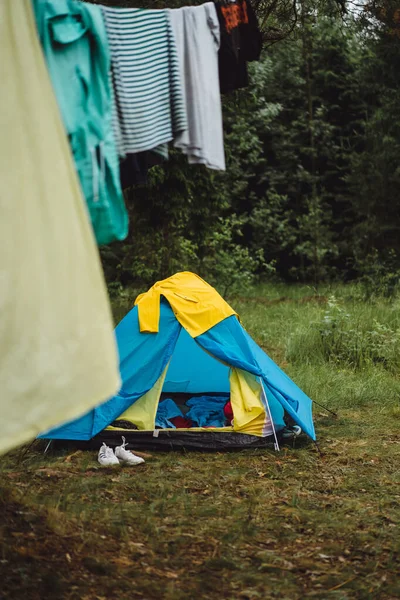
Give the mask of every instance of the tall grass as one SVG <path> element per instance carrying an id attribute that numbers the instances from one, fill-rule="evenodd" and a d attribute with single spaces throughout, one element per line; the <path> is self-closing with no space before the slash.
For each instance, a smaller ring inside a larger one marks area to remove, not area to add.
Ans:
<path id="1" fill-rule="evenodd" d="M 390 304 L 384 303 L 380 305 L 368 303 L 348 304 L 331 294 L 328 299 L 326 307 L 317 313 L 307 315 L 307 320 L 302 320 L 287 341 L 287 360 L 296 364 L 314 364 L 333 363 L 338 366 L 360 370 L 375 365 L 380 365 L 385 369 L 393 373 L 398 372 L 400 365 L 400 324 L 399 313 Z"/>
<path id="2" fill-rule="evenodd" d="M 357 285 L 347 286 L 339 285 L 334 287 L 328 286 L 315 290 L 303 286 L 293 286 L 285 289 L 280 286 L 264 286 L 252 291 L 251 297 L 233 299 L 232 304 L 241 315 L 243 324 L 264 349 L 294 380 L 312 399 L 332 407 L 359 407 L 374 403 L 393 408 L 397 407 L 400 394 L 400 300 L 396 297 L 390 300 L 376 297 L 372 300 L 365 301 L 362 287 Z"/>

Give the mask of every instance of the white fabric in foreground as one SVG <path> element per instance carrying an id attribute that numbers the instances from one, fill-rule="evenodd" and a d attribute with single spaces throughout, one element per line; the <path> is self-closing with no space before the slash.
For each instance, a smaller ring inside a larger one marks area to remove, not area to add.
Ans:
<path id="1" fill-rule="evenodd" d="M 175 140 L 174 145 L 182 150 L 188 156 L 189 164 L 203 164 L 212 169 L 219 170 L 225 170 L 222 113 L 218 67 L 218 53 L 220 42 L 220 29 L 215 6 L 212 1 L 199 6 L 169 10 L 171 24 L 175 37 L 184 92 L 184 100 L 187 117 L 188 129 Z"/>

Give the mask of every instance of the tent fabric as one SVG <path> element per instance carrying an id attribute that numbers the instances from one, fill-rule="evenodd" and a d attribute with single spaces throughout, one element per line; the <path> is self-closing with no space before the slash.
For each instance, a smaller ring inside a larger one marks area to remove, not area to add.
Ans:
<path id="1" fill-rule="evenodd" d="M 147 292 L 138 296 L 135 302 L 139 310 L 140 332 L 155 333 L 159 331 L 160 316 L 159 311 L 161 296 L 165 297 L 171 306 L 178 321 L 193 338 L 202 334 L 227 317 L 237 314 L 213 288 L 197 275 L 189 272 L 182 272 L 157 283 Z"/>
<path id="2" fill-rule="evenodd" d="M 170 362 L 163 389 L 167 393 L 189 391 L 195 393 L 230 393 L 228 364 L 230 368 L 246 372 L 245 381 L 237 384 L 249 388 L 252 396 L 249 406 L 249 414 L 254 410 L 256 430 L 263 428 L 261 435 L 266 435 L 267 417 L 267 408 L 259 394 L 259 388 L 255 382 L 255 378 L 262 384 L 276 431 L 284 427 L 284 408 L 311 438 L 316 439 L 312 418 L 312 402 L 269 357 L 259 347 L 241 325 L 236 316 L 229 316 L 195 339 L 185 332 L 166 299 L 162 299 L 158 305 L 160 312 L 158 333 L 140 333 L 139 307 L 135 306 L 115 329 L 120 356 L 120 367 L 123 384 L 118 394 L 102 405 L 96 408 L 80 420 L 41 436 L 47 438 L 89 440 L 118 418 L 154 386 Z M 257 416 L 258 399 L 262 400 L 264 411 Z M 203 362 L 198 361 L 199 351 L 203 353 Z M 246 412 L 246 405 L 239 410 Z M 178 355 L 180 359 L 179 364 L 175 362 Z M 173 370 L 173 379 L 169 374 Z"/>
<path id="3" fill-rule="evenodd" d="M 263 437 L 274 434 L 266 408 L 263 404 L 261 382 L 253 375 L 240 369 L 235 368 L 231 370 L 230 379 L 230 398 L 234 415 L 234 429 L 235 431 Z"/>
<path id="4" fill-rule="evenodd" d="M 197 394 L 205 392 L 216 392 L 229 394 L 230 389 L 229 380 L 229 367 L 221 363 L 217 369 L 216 364 L 217 360 L 202 349 L 188 333 L 182 326 L 179 336 L 168 370 L 163 390 L 166 393 L 180 393 Z M 206 391 L 204 388 L 205 382 L 202 373 L 207 373 L 206 385 Z"/>
<path id="5" fill-rule="evenodd" d="M 229 317 L 202 335 L 197 337 L 196 341 L 210 354 L 230 365 L 248 372 L 262 379 L 275 426 L 283 424 L 283 409 L 287 411 L 297 424 L 314 440 L 316 439 L 312 416 L 312 401 L 264 352 L 244 329 L 235 317 Z"/>
<path id="6" fill-rule="evenodd" d="M 168 368 L 168 364 L 167 366 L 153 387 L 145 394 L 134 403 L 129 406 L 127 410 L 118 417 L 118 419 L 130 422 L 136 425 L 139 430 L 154 430 L 157 411 L 159 404 L 159 400 Z"/>
<path id="7" fill-rule="evenodd" d="M 224 368 L 222 372 L 227 375 L 226 380 L 229 385 L 223 384 L 227 389 L 226 393 L 220 396 L 214 397 L 208 395 L 203 397 L 195 397 L 185 403 L 191 409 L 185 416 L 197 423 L 191 430 L 200 430 L 206 426 L 225 428 L 225 419 L 223 409 L 229 397 L 229 386 L 230 388 L 230 397 L 234 411 L 234 431 L 262 437 L 272 435 L 273 431 L 267 410 L 263 403 L 261 383 L 254 375 L 235 368 L 230 371 Z M 164 400 L 158 404 L 161 393 L 166 388 L 164 382 L 167 370 L 168 374 L 172 366 L 167 366 L 162 375 L 150 391 L 127 409 L 118 419 L 130 422 L 142 430 L 154 430 L 155 426 L 162 426 L 161 416 L 165 414 L 162 408 L 178 408 L 172 400 Z M 183 416 L 179 408 L 177 413 L 168 412 L 168 419 L 178 416 Z M 212 390 L 209 386 L 208 374 L 211 372 L 208 368 L 203 374 L 207 372 L 207 389 Z M 216 362 L 206 353 L 198 348 L 198 352 Z M 168 420 L 164 418 L 164 427 L 176 427 L 171 424 L 165 424 Z M 116 425 L 107 429 L 119 429 Z M 228 431 L 233 428 L 229 425 L 226 429 Z M 192 340 L 193 347 L 197 346 Z M 173 403 L 167 406 L 167 402 Z M 173 355 L 175 359 L 176 350 Z"/>
<path id="8" fill-rule="evenodd" d="M 223 452 L 253 449 L 274 450 L 276 442 L 274 436 L 264 437 L 255 436 L 233 431 L 232 428 L 216 429 L 169 429 L 160 429 L 155 437 L 153 431 L 133 431 L 113 430 L 109 428 L 88 442 L 79 442 L 79 447 L 98 450 L 103 442 L 111 446 L 115 446 L 121 444 L 121 435 L 125 436 L 131 448 L 138 450 L 175 451 L 186 450 L 202 452 L 209 451 Z M 278 441 L 280 436 L 278 433 Z"/>
<path id="9" fill-rule="evenodd" d="M 0 77 L 2 84 L 0 99 L 0 179 L 3 191 L 0 202 L 0 303 L 2 316 L 0 330 L 0 454 L 33 438 L 41 431 L 77 417 L 114 394 L 120 385 L 118 364 L 112 318 L 98 253 L 58 107 L 51 84 L 38 37 L 30 0 L 1 0 L 0 5 L 0 32 L 1 46 Z"/>
<path id="10" fill-rule="evenodd" d="M 163 324 L 162 331 L 158 334 L 141 334 L 139 328 L 138 311 L 137 307 L 131 310 L 119 324 L 115 331 L 120 358 L 120 371 L 122 383 L 122 387 L 116 395 L 77 421 L 66 424 L 65 426 L 41 435 L 40 437 L 55 439 L 89 440 L 122 415 L 127 409 L 148 392 L 162 375 L 170 359 L 177 341 L 181 327 L 168 304 L 162 301 L 160 308 L 160 319 Z"/>

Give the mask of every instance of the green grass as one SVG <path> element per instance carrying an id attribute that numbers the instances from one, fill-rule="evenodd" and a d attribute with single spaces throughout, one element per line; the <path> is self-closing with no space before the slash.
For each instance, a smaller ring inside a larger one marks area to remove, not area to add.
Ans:
<path id="1" fill-rule="evenodd" d="M 400 597 L 400 540 L 398 534 L 400 515 L 400 419 L 397 334 L 399 326 L 399 301 L 364 303 L 356 286 L 314 289 L 303 286 L 263 286 L 252 290 L 244 297 L 229 299 L 250 333 L 310 396 L 338 413 L 337 419 L 316 405 L 314 411 L 317 434 L 323 455 L 307 442 L 275 452 L 245 451 L 232 454 L 147 453 L 145 464 L 133 469 L 126 468 L 100 469 L 94 452 L 59 452 L 43 456 L 43 446 L 37 442 L 27 453 L 20 449 L 0 459 L 0 510 L 0 598 L 8 599 L 64 598 L 68 600 L 131 600 L 253 599 L 392 600 Z M 116 321 L 133 305 L 129 296 L 114 302 Z M 332 333 L 326 334 L 326 314 L 330 315 Z"/>

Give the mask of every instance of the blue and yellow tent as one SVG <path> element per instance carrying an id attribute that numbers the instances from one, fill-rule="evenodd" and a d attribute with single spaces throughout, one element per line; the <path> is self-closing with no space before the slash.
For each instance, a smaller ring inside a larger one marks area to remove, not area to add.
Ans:
<path id="1" fill-rule="evenodd" d="M 186 431 L 186 438 L 201 433 L 202 441 L 216 434 L 247 436 L 243 440 L 269 437 L 286 427 L 283 419 L 285 410 L 312 440 L 316 440 L 312 416 L 312 402 L 264 352 L 244 329 L 234 311 L 211 286 L 195 274 L 183 272 L 157 283 L 146 293 L 138 297 L 134 307 L 116 328 L 122 386 L 118 394 L 78 419 L 43 434 L 41 438 L 69 440 L 90 440 L 101 433 L 101 439 L 109 439 L 114 435 L 123 433 L 130 442 L 143 432 L 158 438 L 163 432 L 155 429 L 156 414 L 161 395 L 179 394 L 209 396 L 217 394 L 230 396 L 234 418 L 232 426 L 217 429 L 192 428 Z M 124 428 L 115 427 L 115 421 L 124 422 Z M 126 428 L 132 422 L 132 438 Z M 181 429 L 173 432 L 177 436 L 183 433 Z M 170 441 L 172 431 L 168 431 Z"/>

